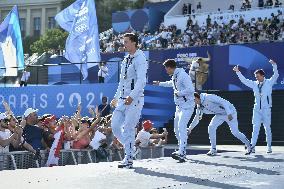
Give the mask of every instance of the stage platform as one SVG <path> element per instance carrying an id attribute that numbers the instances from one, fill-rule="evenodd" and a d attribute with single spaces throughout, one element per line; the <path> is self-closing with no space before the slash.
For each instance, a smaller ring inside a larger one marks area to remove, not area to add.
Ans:
<path id="1" fill-rule="evenodd" d="M 269 188 L 278 189 L 282 189 L 284 184 L 284 152 L 283 147 L 274 147 L 274 152 L 266 155 L 264 147 L 258 147 L 258 153 L 248 156 L 243 155 L 243 146 L 222 146 L 218 148 L 223 152 L 214 157 L 210 157 L 204 154 L 189 155 L 186 163 L 181 164 L 168 157 L 153 159 L 138 160 L 134 162 L 134 168 L 129 170 L 127 169 L 117 169 L 118 162 L 105 162 L 72 166 L 45 168 L 22 170 L 0 171 L 1 184 L 1 188 L 18 189 L 30 189 L 34 188 L 41 189 L 90 189 L 94 188 L 99 189 L 145 189 L 164 188 L 189 189 L 203 188 L 242 189 L 250 188 L 259 189 L 265 189 Z"/>

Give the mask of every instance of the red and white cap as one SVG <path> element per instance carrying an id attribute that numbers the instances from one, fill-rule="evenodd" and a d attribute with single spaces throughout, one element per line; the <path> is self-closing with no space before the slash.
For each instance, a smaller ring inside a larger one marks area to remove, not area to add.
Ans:
<path id="1" fill-rule="evenodd" d="M 145 131 L 148 131 L 152 129 L 153 125 L 153 123 L 149 120 L 147 120 L 143 122 L 143 127 Z"/>

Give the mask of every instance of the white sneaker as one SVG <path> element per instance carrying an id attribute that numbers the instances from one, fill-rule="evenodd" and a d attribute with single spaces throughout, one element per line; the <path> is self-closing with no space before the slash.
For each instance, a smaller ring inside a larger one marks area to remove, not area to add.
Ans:
<path id="1" fill-rule="evenodd" d="M 178 150 L 175 151 L 171 154 L 174 155 L 178 155 L 178 153 L 179 155 Z"/>
<path id="2" fill-rule="evenodd" d="M 252 149 L 251 145 L 247 146 L 246 147 L 246 151 L 245 155 L 250 155 L 252 153 Z"/>
<path id="3" fill-rule="evenodd" d="M 171 155 L 172 158 L 176 160 L 179 160 L 179 155 L 178 151 L 174 151 Z"/>
<path id="4" fill-rule="evenodd" d="M 217 150 L 216 149 L 212 149 L 206 154 L 209 156 L 215 156 L 217 154 Z"/>
<path id="5" fill-rule="evenodd" d="M 129 159 L 125 157 L 122 162 L 119 163 L 118 168 L 125 168 L 129 169 L 133 168 L 133 160 L 131 159 Z"/>
<path id="6" fill-rule="evenodd" d="M 267 153 L 268 154 L 272 153 L 272 149 L 273 148 L 269 147 L 268 146 L 266 154 Z"/>
<path id="7" fill-rule="evenodd" d="M 251 153 L 255 153 L 255 147 L 251 147 Z"/>

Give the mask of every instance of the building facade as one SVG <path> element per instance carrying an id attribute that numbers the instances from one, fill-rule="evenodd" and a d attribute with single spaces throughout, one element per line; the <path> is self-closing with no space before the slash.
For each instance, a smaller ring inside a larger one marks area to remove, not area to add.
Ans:
<path id="1" fill-rule="evenodd" d="M 52 29 L 56 27 L 55 15 L 61 10 L 61 0 L 0 0 L 0 21 L 2 22 L 14 5 L 18 6 L 21 31 L 22 33 L 22 37 L 31 36 L 39 36 L 44 34 L 48 29 Z"/>

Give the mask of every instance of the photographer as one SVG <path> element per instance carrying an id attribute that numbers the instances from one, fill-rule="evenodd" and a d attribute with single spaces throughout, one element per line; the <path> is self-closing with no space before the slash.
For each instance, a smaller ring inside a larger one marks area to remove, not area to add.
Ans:
<path id="1" fill-rule="evenodd" d="M 99 83 L 103 83 L 105 82 L 105 78 L 108 74 L 108 69 L 105 62 L 101 62 L 99 65 L 98 80 Z"/>

